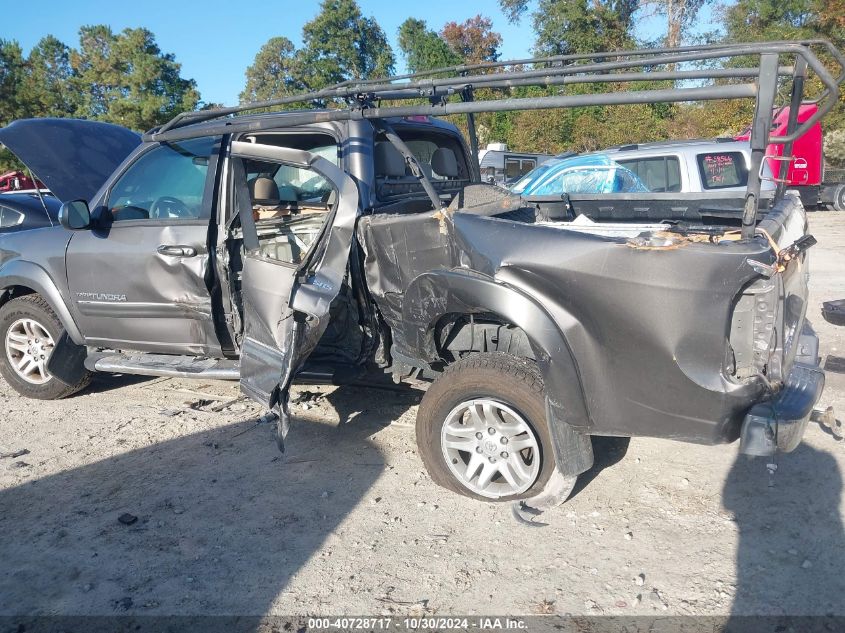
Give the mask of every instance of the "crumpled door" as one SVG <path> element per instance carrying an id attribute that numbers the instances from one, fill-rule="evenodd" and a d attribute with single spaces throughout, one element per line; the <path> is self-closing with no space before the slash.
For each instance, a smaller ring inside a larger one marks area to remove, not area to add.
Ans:
<path id="1" fill-rule="evenodd" d="M 358 192 L 354 181 L 331 162 L 307 151 L 236 141 L 231 144 L 231 158 L 278 163 L 288 166 L 312 170 L 334 185 L 334 194 L 327 197 L 328 212 L 319 232 L 297 264 L 268 256 L 266 245 L 262 246 L 250 199 L 243 160 L 231 160 L 236 203 L 239 208 L 243 233 L 243 263 L 241 287 L 244 329 L 240 360 L 241 388 L 243 393 L 272 410 L 278 418 L 279 448 L 284 451 L 284 439 L 289 428 L 288 395 L 291 380 L 313 350 L 328 325 L 330 305 L 340 290 L 346 271 L 358 206 Z"/>

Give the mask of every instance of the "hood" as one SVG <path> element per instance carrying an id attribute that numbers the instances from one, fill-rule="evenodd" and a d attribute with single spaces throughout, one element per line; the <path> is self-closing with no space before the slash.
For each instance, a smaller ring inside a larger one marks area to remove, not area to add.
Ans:
<path id="1" fill-rule="evenodd" d="M 14 153 L 57 198 L 64 202 L 80 199 L 90 201 L 112 173 L 141 142 L 140 135 L 125 128 L 111 124 L 86 120 L 41 118 L 18 120 L 0 129 L 0 143 Z"/>

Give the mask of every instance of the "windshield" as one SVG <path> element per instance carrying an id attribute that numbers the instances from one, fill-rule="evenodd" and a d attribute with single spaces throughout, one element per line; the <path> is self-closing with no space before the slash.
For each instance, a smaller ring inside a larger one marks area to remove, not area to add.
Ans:
<path id="1" fill-rule="evenodd" d="M 512 192 L 524 195 L 557 195 L 565 193 L 574 194 L 627 193 L 649 192 L 649 190 L 635 173 L 612 160 L 606 154 L 551 159 L 530 172 L 510 188 Z"/>

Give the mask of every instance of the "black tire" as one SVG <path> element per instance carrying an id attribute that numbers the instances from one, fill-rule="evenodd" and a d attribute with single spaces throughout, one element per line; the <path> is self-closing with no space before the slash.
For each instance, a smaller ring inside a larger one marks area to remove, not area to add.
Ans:
<path id="1" fill-rule="evenodd" d="M 51 376 L 46 382 L 35 384 L 24 379 L 12 366 L 7 348 L 7 334 L 14 324 L 23 319 L 30 319 L 38 324 L 49 333 L 54 342 L 58 342 L 65 331 L 60 321 L 49 305 L 40 295 L 32 294 L 11 300 L 0 308 L 0 374 L 13 389 L 23 396 L 34 399 L 53 400 L 67 397 L 86 387 L 92 381 L 90 372 L 85 371 L 82 378 L 76 385 L 68 385 Z"/>
<path id="2" fill-rule="evenodd" d="M 462 495 L 485 501 L 509 501 L 533 497 L 542 491 L 554 470 L 554 457 L 546 419 L 543 381 L 534 362 L 502 353 L 477 353 L 450 365 L 429 388 L 421 402 L 416 421 L 416 436 L 419 454 L 432 480 L 437 484 Z M 451 471 L 442 447 L 441 433 L 451 412 L 463 403 L 477 399 L 490 399 L 506 405 L 519 414 L 532 429 L 539 445 L 540 471 L 532 485 L 522 493 L 493 497 L 480 494 L 470 489 Z"/>
<path id="3" fill-rule="evenodd" d="M 833 199 L 833 207 L 835 211 L 841 212 L 845 211 L 845 184 L 840 185 L 835 189 Z"/>

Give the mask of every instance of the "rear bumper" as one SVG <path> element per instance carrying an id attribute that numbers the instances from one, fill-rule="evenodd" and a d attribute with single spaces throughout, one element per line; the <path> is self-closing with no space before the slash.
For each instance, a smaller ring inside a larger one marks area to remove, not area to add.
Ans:
<path id="1" fill-rule="evenodd" d="M 789 452 L 795 449 L 800 443 L 814 407 L 821 396 L 825 381 L 824 372 L 817 366 L 795 363 L 792 368 L 783 389 L 770 400 L 754 405 L 745 417 L 741 427 L 740 438 L 740 453 L 757 456 L 773 456 L 777 451 Z"/>

